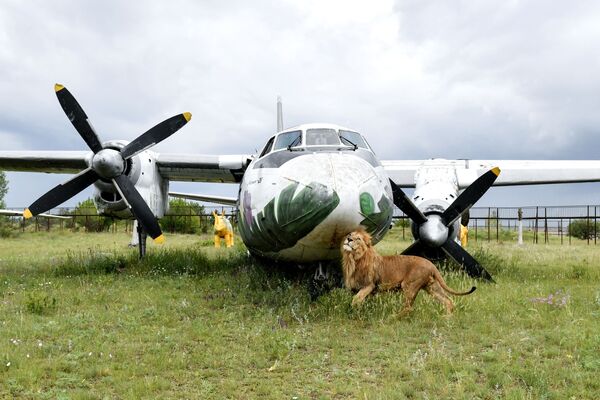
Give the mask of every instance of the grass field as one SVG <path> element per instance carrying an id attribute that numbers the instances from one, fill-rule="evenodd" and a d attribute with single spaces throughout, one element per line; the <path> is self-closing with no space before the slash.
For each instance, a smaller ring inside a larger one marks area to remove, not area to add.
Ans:
<path id="1" fill-rule="evenodd" d="M 147 259 L 138 263 L 135 250 L 124 247 L 130 237 L 124 234 L 26 233 L 0 241 L 0 398 L 207 398 L 345 399 L 426 398 L 592 399 L 600 397 L 600 249 L 575 240 L 571 246 L 473 242 L 469 249 L 493 274 L 498 284 L 478 283 L 446 267 L 442 272 L 451 287 L 464 290 L 474 283 L 479 287 L 473 295 L 455 299 L 457 306 L 454 316 L 445 317 L 440 306 L 421 293 L 411 316 L 398 318 L 402 293 L 380 293 L 355 310 L 350 307 L 351 293 L 338 288 L 310 303 L 305 276 L 283 272 L 249 261 L 241 244 L 232 250 L 212 248 L 211 237 L 170 235 L 164 248 L 150 247 Z M 407 246 L 394 231 L 377 249 L 391 255 Z"/>

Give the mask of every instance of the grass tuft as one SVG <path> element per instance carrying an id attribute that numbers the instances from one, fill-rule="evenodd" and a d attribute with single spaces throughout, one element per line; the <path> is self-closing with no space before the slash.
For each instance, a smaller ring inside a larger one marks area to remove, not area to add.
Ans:
<path id="1" fill-rule="evenodd" d="M 27 294 L 27 298 L 25 304 L 26 309 L 29 313 L 37 315 L 50 315 L 54 314 L 58 306 L 56 298 L 42 291 L 33 291 Z"/>

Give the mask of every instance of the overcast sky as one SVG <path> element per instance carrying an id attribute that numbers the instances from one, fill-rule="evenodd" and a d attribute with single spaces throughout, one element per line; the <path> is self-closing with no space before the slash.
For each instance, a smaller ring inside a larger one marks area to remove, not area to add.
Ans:
<path id="1" fill-rule="evenodd" d="M 595 1 L 563 2 L 533 1 L 294 1 L 148 1 L 140 2 L 32 1 L 4 0 L 0 8 L 0 149 L 5 150 L 83 150 L 87 149 L 59 106 L 53 88 L 55 81 L 66 85 L 82 105 L 102 139 L 132 139 L 169 116 L 188 110 L 193 114 L 192 122 L 153 150 L 213 154 L 249 154 L 262 147 L 276 127 L 276 96 L 283 96 L 285 126 L 311 122 L 332 122 L 364 132 L 380 159 L 461 158 L 496 159 L 599 159 L 600 151 L 600 3 Z M 599 204 L 600 184 L 491 189 L 477 205 Z M 25 206 L 69 176 L 9 172 L 10 190 L 5 200 L 9 206 Z M 172 190 L 233 195 L 238 193 L 234 185 L 172 183 Z M 65 205 L 71 205 L 91 195 L 90 189 Z"/>

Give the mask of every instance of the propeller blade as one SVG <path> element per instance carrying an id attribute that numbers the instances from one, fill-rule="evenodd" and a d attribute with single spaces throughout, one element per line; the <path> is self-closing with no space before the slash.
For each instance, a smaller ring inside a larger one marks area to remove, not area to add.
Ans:
<path id="1" fill-rule="evenodd" d="M 93 170 L 88 168 L 66 182 L 58 185 L 39 198 L 28 208 L 24 210 L 23 215 L 26 219 L 38 215 L 51 209 L 61 204 L 77 194 L 92 184 L 100 178 Z"/>
<path id="2" fill-rule="evenodd" d="M 133 214 L 146 233 L 153 238 L 156 243 L 163 243 L 165 239 L 157 220 L 147 204 L 126 175 L 119 175 L 113 179 L 113 182 L 130 208 Z"/>
<path id="3" fill-rule="evenodd" d="M 187 112 L 172 117 L 158 124 L 132 141 L 121 150 L 121 154 L 124 159 L 127 159 L 139 153 L 169 137 L 185 125 L 191 118 L 191 113 Z"/>
<path id="4" fill-rule="evenodd" d="M 94 129 L 90 123 L 87 116 L 79 104 L 74 97 L 63 85 L 55 84 L 55 91 L 60 104 L 65 113 L 77 131 L 93 152 L 96 153 L 103 149 L 103 147 Z"/>
<path id="5" fill-rule="evenodd" d="M 410 217 L 412 221 L 419 225 L 425 223 L 427 220 L 427 218 L 414 204 L 398 186 L 390 179 L 390 183 L 392 188 L 393 194 L 393 200 L 395 205 L 409 217 Z"/>
<path id="6" fill-rule="evenodd" d="M 442 214 L 442 220 L 446 226 L 449 226 L 459 218 L 463 212 L 471 208 L 483 195 L 492 185 L 500 173 L 500 169 L 496 166 L 478 178 L 461 193 L 456 199 Z"/>
<path id="7" fill-rule="evenodd" d="M 420 240 L 417 240 L 414 242 L 400 254 L 404 255 L 409 255 L 422 256 L 424 249 L 424 247 Z"/>
<path id="8" fill-rule="evenodd" d="M 465 269 L 468 275 L 474 278 L 482 278 L 494 282 L 491 276 L 470 254 L 453 240 L 449 239 L 441 248 L 452 258 Z"/>

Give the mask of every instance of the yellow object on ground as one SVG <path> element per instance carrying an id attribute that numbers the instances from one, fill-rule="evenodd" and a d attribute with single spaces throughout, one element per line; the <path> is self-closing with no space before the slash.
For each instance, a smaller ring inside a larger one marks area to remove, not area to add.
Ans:
<path id="1" fill-rule="evenodd" d="M 225 239 L 225 243 L 228 248 L 234 246 L 234 238 L 232 226 L 230 221 L 224 216 L 224 211 L 220 216 L 213 210 L 214 224 L 214 237 L 215 247 L 219 249 L 221 239 Z"/>
<path id="2" fill-rule="evenodd" d="M 461 224 L 460 235 L 460 239 L 461 245 L 462 247 L 466 247 L 468 242 L 468 229 L 466 226 L 462 225 Z"/>

